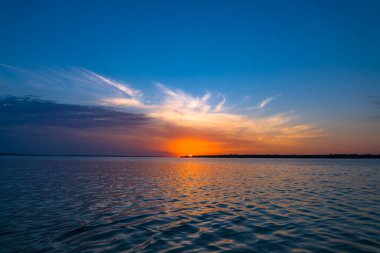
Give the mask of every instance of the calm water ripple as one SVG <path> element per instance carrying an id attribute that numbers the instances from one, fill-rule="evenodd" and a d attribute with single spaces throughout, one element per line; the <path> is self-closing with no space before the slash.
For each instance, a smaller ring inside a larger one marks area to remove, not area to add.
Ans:
<path id="1" fill-rule="evenodd" d="M 165 158 L 50 158 L 0 159 L 0 242 L 0 252 L 186 252 L 380 252 L 380 160 L 269 159 L 187 159 Z"/>

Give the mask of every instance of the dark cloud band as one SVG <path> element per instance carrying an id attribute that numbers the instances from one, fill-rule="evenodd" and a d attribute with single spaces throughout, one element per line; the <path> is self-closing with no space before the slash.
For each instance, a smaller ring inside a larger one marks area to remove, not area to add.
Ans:
<path id="1" fill-rule="evenodd" d="M 27 96 L 25 97 L 5 96 L 0 98 L 0 126 L 46 126 L 76 128 L 118 127 L 126 127 L 124 128 L 139 126 L 147 123 L 150 119 L 146 116 L 142 114 L 131 113 L 115 111 L 109 108 L 97 106 L 74 105 L 70 104 L 62 104 L 47 100 L 42 100 L 36 97 Z"/>

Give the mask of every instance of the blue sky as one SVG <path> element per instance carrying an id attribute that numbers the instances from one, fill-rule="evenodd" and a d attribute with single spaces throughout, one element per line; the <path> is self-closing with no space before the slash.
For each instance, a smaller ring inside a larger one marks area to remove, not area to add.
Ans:
<path id="1" fill-rule="evenodd" d="M 73 76 L 89 77 L 81 69 L 123 84 L 144 94 L 136 99 L 146 107 L 142 108 L 129 105 L 119 110 L 157 116 L 157 112 L 146 105 L 168 106 L 168 92 L 157 84 L 162 84 L 173 91 L 179 91 L 195 99 L 211 93 L 211 105 L 216 106 L 222 101 L 226 113 L 256 120 L 266 119 L 276 115 L 293 114 L 295 124 L 307 124 L 324 133 L 318 137 L 320 141 L 310 151 L 323 153 L 322 143 L 328 137 L 338 142 L 358 132 L 358 137 L 346 144 L 360 146 L 360 149 L 340 149 L 336 144 L 336 151 L 363 151 L 380 152 L 380 147 L 375 143 L 378 139 L 370 137 L 379 132 L 379 111 L 378 102 L 380 95 L 380 31 L 380 1 L 43 1 L 1 1 L 0 6 L 0 64 L 0 78 L 3 88 L 0 94 L 18 96 L 31 95 L 61 103 L 82 105 L 84 101 L 102 106 L 99 90 L 86 95 L 79 93 Z M 44 76 L 44 85 L 50 84 L 49 89 L 31 87 L 31 83 L 43 82 L 32 73 L 38 73 Z M 294 151 L 302 150 L 302 143 L 310 141 L 301 140 Z M 249 146 L 255 152 L 255 144 Z M 361 136 L 364 131 L 369 136 Z M 67 77 L 62 78 L 63 71 Z"/>

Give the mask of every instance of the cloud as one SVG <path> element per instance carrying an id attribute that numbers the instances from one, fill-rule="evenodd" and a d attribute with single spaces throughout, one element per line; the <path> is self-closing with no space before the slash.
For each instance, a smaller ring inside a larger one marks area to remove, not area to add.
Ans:
<path id="1" fill-rule="evenodd" d="M 100 102 L 102 105 L 111 106 L 121 106 L 132 107 L 136 107 L 145 108 L 146 106 L 138 100 L 129 98 L 104 98 L 106 99 L 101 99 Z"/>
<path id="2" fill-rule="evenodd" d="M 225 97 L 223 95 L 223 97 L 222 101 L 215 106 L 214 111 L 215 112 L 219 112 L 223 110 L 223 107 L 226 101 Z"/>
<path id="3" fill-rule="evenodd" d="M 77 68 L 69 68 L 65 69 L 57 68 L 41 68 L 34 70 L 30 70 L 3 64 L 0 64 L 1 68 L 9 70 L 11 74 L 2 76 L 7 84 L 0 91 L 0 95 L 10 95 L 21 96 L 32 95 L 64 103 L 81 104 L 93 105 L 96 104 L 108 104 L 112 105 L 121 103 L 125 106 L 136 107 L 142 107 L 142 92 L 131 87 L 127 84 L 113 80 L 94 72 L 81 67 Z"/>
<path id="4" fill-rule="evenodd" d="M 323 131 L 313 126 L 312 124 L 298 123 L 299 117 L 291 113 L 281 113 L 273 115 L 257 117 L 253 117 L 228 111 L 223 106 L 225 102 L 225 97 L 220 101 L 215 102 L 215 98 L 209 93 L 199 97 L 191 95 L 181 90 L 174 90 L 169 88 L 162 84 L 157 84 L 164 95 L 162 103 L 158 104 L 147 113 L 150 117 L 155 118 L 186 129 L 190 129 L 194 132 L 200 133 L 203 138 L 225 143 L 238 141 L 251 144 L 247 148 L 253 148 L 258 145 L 288 145 L 293 144 L 297 139 L 317 137 L 322 135 Z M 206 100 L 201 98 L 207 97 Z"/>
<path id="5" fill-rule="evenodd" d="M 264 100 L 259 104 L 259 108 L 263 108 L 271 102 L 274 98 L 275 97 L 270 97 Z"/>
<path id="6" fill-rule="evenodd" d="M 110 155 L 173 155 L 163 148 L 161 128 L 155 121 L 144 114 L 116 111 L 109 107 L 65 104 L 30 96 L 25 97 L 3 96 L 0 99 L 0 152 L 39 154 L 87 154 Z"/>
<path id="7" fill-rule="evenodd" d="M 224 103 L 223 100 L 216 105 L 211 103 L 210 100 L 212 96 L 208 91 L 202 96 L 199 97 L 193 96 L 181 90 L 177 90 L 171 89 L 161 83 L 155 83 L 163 95 L 162 103 L 158 105 L 160 108 L 168 110 L 174 109 L 176 111 L 185 111 L 204 112 L 208 112 L 217 109 L 221 110 Z"/>
<path id="8" fill-rule="evenodd" d="M 41 99 L 34 97 L 22 97 L 6 96 L 0 98 L 0 124 L 2 127 L 11 126 L 30 126 L 53 127 L 76 128 L 93 128 L 116 127 L 130 128 L 147 124 L 150 120 L 147 116 L 140 114 L 114 111 L 100 106 L 86 106 L 80 105 L 62 104 L 51 101 Z"/>
<path id="9" fill-rule="evenodd" d="M 276 95 L 276 96 L 269 97 L 265 99 L 259 104 L 259 108 L 262 109 L 265 107 L 280 95 Z"/>
<path id="10" fill-rule="evenodd" d="M 113 88 L 114 88 L 118 91 L 123 95 L 128 96 L 135 99 L 139 97 L 141 93 L 141 92 L 130 87 L 129 85 L 125 84 L 115 81 L 91 71 L 83 68 L 81 68 L 85 76 L 86 76 L 91 80 L 102 83 L 108 85 Z"/>
<path id="11" fill-rule="evenodd" d="M 304 138 L 312 138 L 322 136 L 324 131 L 310 123 L 302 122 L 300 116 L 290 112 L 285 112 L 267 115 L 252 115 L 240 113 L 226 104 L 227 99 L 225 95 L 208 91 L 203 94 L 196 96 L 179 89 L 170 88 L 162 83 L 155 83 L 158 91 L 153 98 L 128 84 L 120 82 L 83 68 L 73 68 L 71 69 L 42 69 L 34 71 L 11 69 L 20 73 L 23 78 L 18 78 L 17 82 L 10 80 L 8 86 L 0 91 L 0 95 L 9 94 L 24 98 L 8 97 L 3 97 L 0 101 L 4 116 L 1 123 L 6 125 L 10 122 L 41 127 L 46 126 L 86 129 L 104 128 L 114 143 L 123 140 L 123 145 L 133 147 L 133 142 L 145 143 L 138 138 L 155 139 L 154 143 L 146 143 L 146 148 L 156 147 L 167 148 L 169 143 L 179 139 L 188 138 L 198 139 L 197 143 L 209 142 L 220 147 L 223 152 L 256 152 L 259 148 L 266 149 L 273 149 L 274 147 L 294 145 Z M 260 103 L 259 108 L 264 108 L 279 95 L 265 99 Z M 28 93 L 48 100 L 33 98 L 25 98 Z M 122 131 L 114 134 L 116 127 L 128 130 Z M 93 133 L 92 138 L 104 138 L 97 134 Z M 14 113 L 10 113 L 11 108 L 17 109 Z M 130 128 L 136 129 L 131 133 Z M 7 108 L 6 103 L 12 107 Z M 82 131 L 81 135 L 87 134 Z"/>

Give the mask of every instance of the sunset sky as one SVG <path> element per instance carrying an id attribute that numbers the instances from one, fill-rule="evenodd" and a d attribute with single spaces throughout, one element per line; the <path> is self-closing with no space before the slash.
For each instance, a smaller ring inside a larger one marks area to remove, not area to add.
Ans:
<path id="1" fill-rule="evenodd" d="M 380 153 L 380 1 L 144 1 L 12 1 L 0 1 L 0 152 L 42 154 L 160 155 L 217 154 L 318 154 L 341 153 Z"/>

